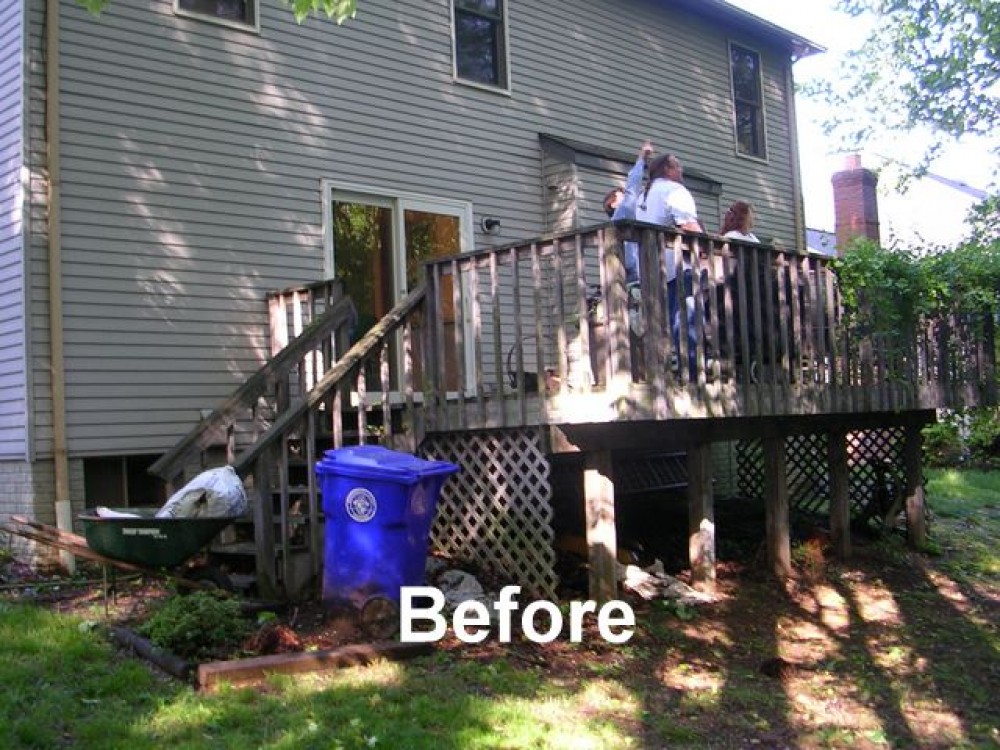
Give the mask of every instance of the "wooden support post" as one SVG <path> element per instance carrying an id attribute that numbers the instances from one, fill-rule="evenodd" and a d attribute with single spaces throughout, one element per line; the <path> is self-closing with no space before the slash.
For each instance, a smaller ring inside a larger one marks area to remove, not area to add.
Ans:
<path id="1" fill-rule="evenodd" d="M 789 520 L 789 504 L 784 443 L 784 437 L 769 437 L 764 440 L 766 522 L 768 561 L 771 570 L 779 580 L 786 580 L 792 573 L 791 562 Z"/>
<path id="2" fill-rule="evenodd" d="M 600 604 L 617 598 L 617 587 L 616 570 L 617 550 L 614 496 L 614 482 L 611 451 L 586 452 L 584 472 L 584 484 L 586 525 L 589 565 L 589 597 Z"/>
<path id="3" fill-rule="evenodd" d="M 835 553 L 842 560 L 850 556 L 851 549 L 850 530 L 850 514 L 847 443 L 847 433 L 839 428 L 831 431 L 828 437 L 828 463 L 830 495 L 830 522 L 832 541 Z"/>
<path id="4" fill-rule="evenodd" d="M 692 585 L 699 590 L 711 592 L 715 589 L 716 574 L 715 565 L 716 558 L 714 508 L 711 475 L 711 456 L 709 443 L 700 443 L 689 447 L 687 458 L 689 479 L 688 490 L 689 556 L 692 575 Z"/>
<path id="5" fill-rule="evenodd" d="M 282 593 L 278 589 L 275 566 L 276 542 L 274 534 L 273 491 L 271 483 L 272 469 L 276 465 L 277 457 L 273 448 L 266 448 L 258 459 L 254 467 L 254 491 L 257 500 L 253 505 L 256 556 L 255 557 L 255 568 L 257 588 L 261 598 L 268 599 L 278 598 Z"/>
<path id="6" fill-rule="evenodd" d="M 921 426 L 911 424 L 906 427 L 904 442 L 904 462 L 906 495 L 905 500 L 908 542 L 912 548 L 921 549 L 925 546 L 927 534 L 925 506 L 925 496 L 922 477 L 922 435 Z"/>

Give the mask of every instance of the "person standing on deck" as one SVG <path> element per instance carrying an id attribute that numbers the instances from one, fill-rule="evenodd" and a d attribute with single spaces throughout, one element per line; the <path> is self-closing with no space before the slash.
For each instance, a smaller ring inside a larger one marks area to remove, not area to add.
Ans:
<path id="1" fill-rule="evenodd" d="M 753 234 L 752 230 L 754 223 L 754 214 L 752 205 L 744 201 L 736 201 L 731 204 L 724 217 L 720 231 L 724 237 L 742 240 L 749 242 L 759 243 L 758 238 Z"/>
<path id="2" fill-rule="evenodd" d="M 698 220 L 696 204 L 689 190 L 682 184 L 683 168 L 679 159 L 672 154 L 666 154 L 653 161 L 650 166 L 648 184 L 636 207 L 636 220 L 692 232 L 702 232 L 703 228 Z M 682 276 L 687 317 L 689 373 L 692 380 L 696 377 L 695 356 L 697 341 L 692 272 L 689 264 L 685 263 Z M 667 307 L 675 348 L 679 348 L 680 329 L 679 296 L 676 287 L 676 265 L 672 249 L 667 249 L 665 254 L 668 289 Z"/>
<path id="3" fill-rule="evenodd" d="M 683 231 L 702 232 L 702 227 L 698 219 L 696 206 L 690 191 L 682 184 L 683 168 L 678 158 L 671 154 L 667 154 L 651 162 L 649 170 L 649 181 L 640 201 L 636 205 L 635 220 L 667 226 L 674 226 Z"/>
<path id="4" fill-rule="evenodd" d="M 636 220 L 636 203 L 641 190 L 646 164 L 653 151 L 652 143 L 648 139 L 640 149 L 635 163 L 628 173 L 624 189 L 616 187 L 606 195 L 604 202 L 605 211 L 613 221 L 628 220 Z M 623 245 L 627 285 L 639 282 L 638 243 L 627 240 Z"/>

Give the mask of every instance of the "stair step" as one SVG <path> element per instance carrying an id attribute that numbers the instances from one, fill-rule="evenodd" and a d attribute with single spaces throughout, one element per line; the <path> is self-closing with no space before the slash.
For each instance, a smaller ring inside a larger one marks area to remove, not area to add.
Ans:
<path id="1" fill-rule="evenodd" d="M 228 576 L 235 589 L 240 592 L 248 592 L 254 589 L 257 583 L 257 576 L 254 574 L 229 573 Z"/>

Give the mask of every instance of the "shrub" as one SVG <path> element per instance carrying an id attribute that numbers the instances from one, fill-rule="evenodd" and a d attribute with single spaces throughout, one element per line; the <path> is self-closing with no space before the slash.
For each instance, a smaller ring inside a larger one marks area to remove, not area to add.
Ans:
<path id="1" fill-rule="evenodd" d="M 911 328 L 927 304 L 926 278 L 922 272 L 920 263 L 913 253 L 903 248 L 886 248 L 870 240 L 858 239 L 852 242 L 847 253 L 833 262 L 842 294 L 847 325 L 865 335 L 873 334 L 896 335 Z"/>
<path id="2" fill-rule="evenodd" d="M 175 595 L 165 601 L 138 630 L 157 646 L 186 659 L 201 660 L 228 656 L 240 645 L 249 633 L 250 625 L 242 616 L 239 602 L 210 591 L 199 591 L 186 595 Z"/>
<path id="3" fill-rule="evenodd" d="M 947 418 L 942 421 L 929 425 L 923 429 L 924 457 L 928 466 L 940 468 L 948 468 L 957 466 L 961 463 L 963 452 L 963 446 L 958 427 L 954 419 Z"/>
<path id="4" fill-rule="evenodd" d="M 997 410 L 989 408 L 981 408 L 970 411 L 969 428 L 967 442 L 972 461 L 977 465 L 987 469 L 996 468 L 1000 461 L 1000 425 L 997 418 Z"/>

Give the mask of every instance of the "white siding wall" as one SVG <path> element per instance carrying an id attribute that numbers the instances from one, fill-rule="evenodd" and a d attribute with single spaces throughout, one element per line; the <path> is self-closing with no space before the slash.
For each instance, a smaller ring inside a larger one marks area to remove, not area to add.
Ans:
<path id="1" fill-rule="evenodd" d="M 722 201 L 748 197 L 759 206 L 760 233 L 793 242 L 790 155 L 783 97 L 783 62 L 751 38 L 738 40 L 760 51 L 767 67 L 768 163 L 736 158 L 732 135 L 727 36 L 718 26 L 644 0 L 512 1 L 509 12 L 512 92 L 509 96 L 453 83 L 448 0 L 364 0 L 355 19 L 340 27 L 317 17 L 300 26 L 279 0 L 262 0 L 260 35 L 175 16 L 167 0 L 114 0 L 98 21 L 73 3 L 62 3 L 62 136 L 64 293 L 69 445 L 74 456 L 164 450 L 191 427 L 199 409 L 213 405 L 258 366 L 268 352 L 264 292 L 323 276 L 320 180 L 324 178 L 473 202 L 476 215 L 501 218 L 501 236 L 476 240 L 503 243 L 540 234 L 546 227 L 540 131 L 632 153 L 646 136 L 725 185 Z M 32 246 L 36 349 L 44 356 L 47 339 L 44 242 Z M 33 360 L 40 451 L 50 451 L 47 360 Z M 598 210 L 608 184 L 580 185 L 588 214 Z M 41 79 L 34 77 L 33 110 L 42 110 Z M 32 130 L 33 159 L 43 154 L 40 131 Z M 32 33 L 40 34 L 41 11 L 35 10 Z"/>
<path id="2" fill-rule="evenodd" d="M 27 411 L 25 366 L 24 289 L 24 234 L 23 217 L 25 202 L 22 178 L 24 164 L 24 60 L 23 49 L 24 37 L 23 8 L 21 0 L 0 0 L 0 459 L 26 457 L 26 423 Z"/>

